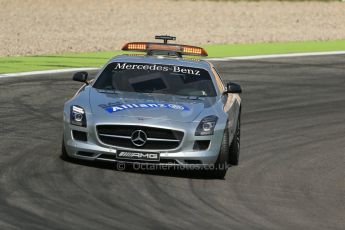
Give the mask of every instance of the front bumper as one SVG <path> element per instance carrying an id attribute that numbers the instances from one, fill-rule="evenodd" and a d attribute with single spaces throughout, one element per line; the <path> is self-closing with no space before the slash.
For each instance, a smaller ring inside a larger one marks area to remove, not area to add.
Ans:
<path id="1" fill-rule="evenodd" d="M 132 119 L 131 122 L 128 117 L 122 122 L 118 118 L 116 123 L 104 122 L 93 122 L 90 118 L 88 121 L 88 127 L 82 127 L 71 125 L 67 119 L 65 119 L 64 126 L 64 140 L 65 146 L 68 156 L 86 160 L 98 160 L 115 162 L 142 163 L 149 163 L 145 161 L 128 161 L 116 158 L 116 154 L 118 150 L 149 152 L 160 152 L 160 161 L 154 162 L 154 164 L 166 165 L 166 164 L 187 165 L 212 165 L 216 162 L 219 152 L 224 132 L 224 128 L 221 124 L 217 124 L 213 135 L 205 136 L 195 136 L 194 134 L 198 123 L 189 123 L 187 124 L 182 122 L 162 121 L 151 119 L 139 122 L 138 119 Z M 118 125 L 128 125 L 149 126 L 158 128 L 171 129 L 182 131 L 184 132 L 184 136 L 178 148 L 166 150 L 145 150 L 116 147 L 102 143 L 99 139 L 96 128 L 97 125 L 105 125 L 103 124 Z M 198 140 L 209 140 L 210 143 L 207 149 L 201 151 L 199 150 L 193 150 L 194 142 Z M 87 133 L 87 141 L 80 141 L 73 139 L 72 130 L 82 131 Z"/>

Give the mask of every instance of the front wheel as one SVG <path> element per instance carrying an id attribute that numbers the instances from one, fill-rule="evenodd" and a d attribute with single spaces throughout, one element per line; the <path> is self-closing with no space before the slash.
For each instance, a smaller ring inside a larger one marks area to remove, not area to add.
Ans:
<path id="1" fill-rule="evenodd" d="M 229 164 L 232 165 L 238 165 L 239 163 L 240 145 L 240 133 L 241 135 L 240 126 L 241 128 L 240 121 L 240 115 L 239 115 L 236 128 L 235 134 L 232 141 L 230 145 L 229 152 Z"/>
<path id="2" fill-rule="evenodd" d="M 213 178 L 222 179 L 225 177 L 228 168 L 229 156 L 229 132 L 227 128 L 226 128 L 224 132 L 223 138 L 218 158 L 214 166 L 214 168 L 211 172 Z"/>

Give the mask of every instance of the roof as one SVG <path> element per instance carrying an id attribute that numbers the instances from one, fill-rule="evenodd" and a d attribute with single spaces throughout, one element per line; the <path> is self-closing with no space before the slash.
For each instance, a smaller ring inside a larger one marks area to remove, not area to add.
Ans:
<path id="1" fill-rule="evenodd" d="M 177 58 L 157 56 L 137 55 L 120 55 L 112 58 L 109 62 L 109 63 L 118 62 L 122 62 L 143 63 L 155 64 L 170 65 L 176 65 L 189 67 L 200 68 L 209 70 L 211 69 L 210 65 L 207 61 L 203 60 L 197 60 L 182 58 Z"/>

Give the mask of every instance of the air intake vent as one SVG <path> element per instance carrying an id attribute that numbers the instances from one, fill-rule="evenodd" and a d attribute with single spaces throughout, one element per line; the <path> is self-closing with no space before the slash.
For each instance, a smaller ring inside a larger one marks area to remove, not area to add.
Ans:
<path id="1" fill-rule="evenodd" d="M 80 141 L 82 141 L 86 142 L 87 140 L 87 133 L 85 132 L 74 130 L 72 131 L 73 137 L 73 139 Z"/>
<path id="2" fill-rule="evenodd" d="M 203 151 L 208 149 L 209 147 L 210 141 L 208 140 L 198 140 L 200 141 L 195 141 L 194 143 L 193 150 L 196 151 Z"/>

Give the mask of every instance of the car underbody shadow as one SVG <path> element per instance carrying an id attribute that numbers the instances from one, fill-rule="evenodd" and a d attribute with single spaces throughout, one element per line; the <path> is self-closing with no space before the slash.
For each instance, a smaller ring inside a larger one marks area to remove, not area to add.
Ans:
<path id="1" fill-rule="evenodd" d="M 196 167 L 195 168 L 191 167 L 187 167 L 172 165 L 165 165 L 161 166 L 153 164 L 141 164 L 117 162 L 113 162 L 101 161 L 98 160 L 94 161 L 84 160 L 73 158 L 65 158 L 60 155 L 60 159 L 67 162 L 76 164 L 88 167 L 98 168 L 108 170 L 113 170 L 117 172 L 135 173 L 159 176 L 173 177 L 193 179 L 206 179 L 211 180 L 215 179 L 210 172 L 210 169 L 204 169 Z"/>

